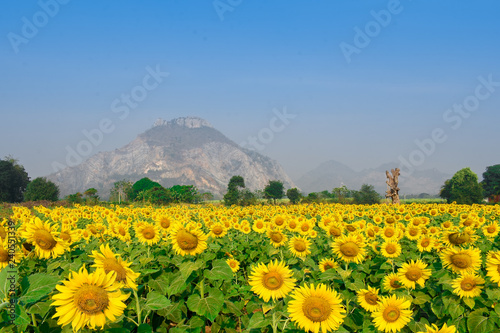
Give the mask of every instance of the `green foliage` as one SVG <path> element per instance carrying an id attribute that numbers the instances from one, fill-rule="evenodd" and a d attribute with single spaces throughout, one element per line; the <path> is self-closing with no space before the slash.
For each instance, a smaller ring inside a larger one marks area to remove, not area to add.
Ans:
<path id="1" fill-rule="evenodd" d="M 243 177 L 236 175 L 238 176 L 233 176 L 230 180 L 228 184 L 228 188 L 227 192 L 224 196 L 224 201 L 225 205 L 229 206 L 234 204 L 238 204 L 241 197 L 239 187 L 241 188 L 245 188 L 245 185 Z"/>
<path id="2" fill-rule="evenodd" d="M 360 190 L 353 193 L 354 201 L 357 204 L 378 204 L 380 201 L 380 196 L 375 190 L 373 185 L 363 184 Z"/>
<path id="3" fill-rule="evenodd" d="M 341 186 L 336 188 L 335 187 L 332 191 L 332 193 L 339 203 L 346 203 L 346 198 L 350 196 L 352 191 L 351 191 L 344 185 Z"/>
<path id="4" fill-rule="evenodd" d="M 147 201 L 153 204 L 161 205 L 168 204 L 174 202 L 174 197 L 172 192 L 170 189 L 166 189 L 162 187 L 153 187 L 148 190 L 141 192 L 141 194 L 137 198 L 141 200 Z"/>
<path id="5" fill-rule="evenodd" d="M 292 204 L 294 204 L 299 203 L 302 197 L 302 196 L 298 189 L 296 188 L 292 188 L 287 190 L 286 195 Z"/>
<path id="6" fill-rule="evenodd" d="M 88 188 L 83 194 L 85 197 L 85 201 L 88 202 L 93 203 L 97 203 L 99 200 L 98 192 L 97 189 L 93 188 Z"/>
<path id="7" fill-rule="evenodd" d="M 458 204 L 467 204 L 482 203 L 483 199 L 483 190 L 481 184 L 479 184 L 477 175 L 469 168 L 460 169 L 451 179 L 445 181 L 445 183 L 441 189 L 440 196 L 448 201 L 448 203 L 455 202 Z"/>
<path id="8" fill-rule="evenodd" d="M 112 188 L 110 192 L 110 201 L 115 202 L 129 201 L 132 193 L 132 188 L 133 184 L 130 181 L 126 180 L 122 180 L 114 183 Z"/>
<path id="9" fill-rule="evenodd" d="M 36 178 L 28 184 L 24 193 L 24 201 L 35 201 L 44 200 L 53 201 L 57 201 L 59 196 L 59 189 L 57 185 L 51 181 L 43 177 Z"/>
<path id="10" fill-rule="evenodd" d="M 484 195 L 488 198 L 493 196 L 500 195 L 500 164 L 496 164 L 498 165 L 488 166 L 483 174 L 483 180 L 481 183 L 484 190 Z"/>
<path id="11" fill-rule="evenodd" d="M 23 202 L 23 194 L 29 182 L 29 178 L 27 173 L 22 165 L 18 164 L 17 160 L 16 160 L 11 157 L 7 157 L 3 160 L 0 160 L 0 202 Z"/>
<path id="12" fill-rule="evenodd" d="M 283 198 L 285 195 L 284 187 L 283 182 L 276 180 L 272 181 L 270 180 L 268 185 L 265 187 L 264 192 L 264 197 L 268 199 L 272 199 L 276 204 L 276 200 L 279 199 Z"/>
<path id="13" fill-rule="evenodd" d="M 197 188 L 193 185 L 175 185 L 169 189 L 171 193 L 173 198 L 173 202 L 180 203 L 178 202 L 193 203 L 197 202 L 198 194 Z"/>
<path id="14" fill-rule="evenodd" d="M 158 183 L 153 181 L 146 177 L 145 177 L 135 182 L 132 186 L 132 190 L 130 194 L 130 199 L 135 201 L 143 198 L 138 198 L 138 194 L 143 191 L 146 191 L 154 187 L 162 188 L 162 186 Z"/>
<path id="15" fill-rule="evenodd" d="M 80 192 L 76 192 L 78 193 L 68 195 L 65 199 L 70 203 L 83 203 L 84 201 L 83 196 Z"/>
<path id="16" fill-rule="evenodd" d="M 255 194 L 249 190 L 247 189 L 245 189 L 240 192 L 240 199 L 239 204 L 242 206 L 246 206 L 253 205 L 257 204 L 257 198 Z"/>

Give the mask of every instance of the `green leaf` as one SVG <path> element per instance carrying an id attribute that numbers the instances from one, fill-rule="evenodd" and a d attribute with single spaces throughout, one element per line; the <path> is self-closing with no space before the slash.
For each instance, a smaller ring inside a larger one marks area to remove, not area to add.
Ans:
<path id="1" fill-rule="evenodd" d="M 428 295 L 422 292 L 415 292 L 414 294 L 415 298 L 413 299 L 412 303 L 417 305 L 421 305 L 431 300 L 431 297 Z"/>
<path id="2" fill-rule="evenodd" d="M 0 275 L 0 302 L 3 302 L 4 300 L 9 298 L 10 282 L 12 280 L 8 280 L 9 276 L 10 275 L 14 277 L 17 275 L 10 274 L 8 274 L 9 268 L 8 266 L 1 270 Z"/>
<path id="3" fill-rule="evenodd" d="M 191 295 L 188 299 L 186 303 L 189 309 L 193 311 L 202 316 L 204 316 L 212 322 L 213 322 L 216 317 L 222 309 L 224 302 L 224 296 L 221 291 L 212 288 L 209 292 L 207 297 L 200 297 L 200 295 L 196 294 Z"/>
<path id="4" fill-rule="evenodd" d="M 25 304 L 35 302 L 52 292 L 58 283 L 60 279 L 59 277 L 46 274 L 42 273 L 36 273 L 27 277 L 29 286 L 28 289 L 23 292 L 24 296 L 20 297 L 19 300 L 20 303 Z"/>
<path id="5" fill-rule="evenodd" d="M 164 273 L 154 280 L 149 280 L 148 284 L 152 289 L 159 292 L 164 295 L 167 294 L 167 290 L 170 283 L 168 278 L 167 273 Z"/>
<path id="6" fill-rule="evenodd" d="M 23 332 L 24 332 L 29 324 L 30 324 L 31 320 L 28 316 L 24 308 L 16 304 L 15 308 L 16 318 L 13 323 L 17 326 L 18 331 Z"/>
<path id="7" fill-rule="evenodd" d="M 484 310 L 480 309 L 470 313 L 467 320 L 467 326 L 469 330 L 469 332 L 480 333 L 488 333 L 493 332 L 493 323 L 492 323 L 488 321 L 489 317 L 487 317 L 483 316 L 483 311 Z"/>
<path id="8" fill-rule="evenodd" d="M 168 299 L 163 295 L 156 291 L 153 291 L 149 293 L 148 292 L 146 301 L 145 308 L 149 310 L 158 310 L 163 309 L 170 305 L 171 303 L 169 299 Z"/>
<path id="9" fill-rule="evenodd" d="M 137 333 L 152 333 L 152 328 L 149 324 L 143 323 L 138 328 Z"/>
<path id="10" fill-rule="evenodd" d="M 183 262 L 179 267 L 179 269 L 183 277 L 186 279 L 190 276 L 192 272 L 198 270 L 203 266 L 204 266 L 204 262 L 203 261 L 189 262 Z"/>
<path id="11" fill-rule="evenodd" d="M 463 307 L 459 305 L 454 305 L 456 306 L 450 306 L 448 310 L 452 318 L 453 319 L 457 318 L 462 315 L 465 311 L 464 307 Z"/>
<path id="12" fill-rule="evenodd" d="M 488 299 L 492 301 L 496 301 L 500 300 L 500 289 L 487 289 L 486 292 L 487 296 L 488 294 Z"/>
<path id="13" fill-rule="evenodd" d="M 38 302 L 36 303 L 28 309 L 28 313 L 33 314 L 37 314 L 41 316 L 42 317 L 46 316 L 45 315 L 49 310 L 51 301 L 47 301 L 45 302 Z"/>
<path id="14" fill-rule="evenodd" d="M 475 306 L 475 302 L 473 298 L 464 298 L 462 299 L 465 304 L 471 309 L 473 309 Z"/>
<path id="15" fill-rule="evenodd" d="M 220 259 L 218 260 L 213 261 L 213 266 L 211 270 L 209 271 L 205 271 L 204 275 L 207 279 L 212 280 L 231 280 L 233 277 L 233 273 L 231 269 L 227 263 L 226 264 L 225 260 Z"/>
<path id="16" fill-rule="evenodd" d="M 269 319 L 265 319 L 262 313 L 261 312 L 257 312 L 252 315 L 252 316 L 249 321 L 248 325 L 248 329 L 258 329 L 266 327 L 271 324 L 271 320 Z"/>
<path id="17" fill-rule="evenodd" d="M 180 293 L 186 289 L 187 288 L 187 284 L 186 283 L 187 279 L 180 273 L 182 272 L 176 272 L 178 273 L 174 274 L 173 279 L 170 283 L 167 288 L 167 294 L 170 296 Z"/>

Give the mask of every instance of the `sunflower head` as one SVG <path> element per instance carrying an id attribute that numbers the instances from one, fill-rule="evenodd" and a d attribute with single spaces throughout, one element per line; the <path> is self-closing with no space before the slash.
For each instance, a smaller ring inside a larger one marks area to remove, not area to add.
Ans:
<path id="1" fill-rule="evenodd" d="M 293 276 L 292 271 L 282 262 L 275 261 L 266 265 L 261 263 L 253 269 L 249 279 L 249 283 L 252 287 L 251 290 L 267 302 L 272 298 L 274 300 L 285 297 L 294 287 L 296 280 Z"/>

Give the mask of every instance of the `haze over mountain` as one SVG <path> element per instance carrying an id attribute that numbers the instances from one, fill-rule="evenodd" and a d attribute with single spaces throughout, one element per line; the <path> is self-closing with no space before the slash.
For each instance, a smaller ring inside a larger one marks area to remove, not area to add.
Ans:
<path id="1" fill-rule="evenodd" d="M 317 167 L 296 180 L 296 184 L 306 193 L 327 190 L 331 192 L 333 188 L 345 185 L 348 189 L 359 190 L 363 184 L 373 185 L 376 191 L 383 195 L 387 189 L 385 171 L 398 167 L 398 163 L 387 163 L 375 168 L 365 169 L 358 172 L 339 162 L 331 160 L 321 164 Z M 401 195 L 426 193 L 432 195 L 438 194 L 441 187 L 447 179 L 452 176 L 434 169 L 428 170 L 416 170 L 410 175 L 406 174 L 402 172 L 399 184 Z"/>
<path id="2" fill-rule="evenodd" d="M 176 185 L 194 185 L 201 191 L 208 191 L 219 197 L 226 192 L 229 179 L 236 174 L 244 177 L 246 186 L 251 190 L 263 189 L 270 180 L 282 180 L 286 188 L 295 187 L 292 181 L 277 162 L 256 152 L 241 147 L 229 139 L 203 119 L 196 117 L 181 117 L 169 121 L 157 120 L 151 128 L 123 147 L 112 151 L 98 153 L 75 167 L 69 167 L 52 174 L 47 177 L 59 186 L 62 197 L 77 192 L 82 192 L 89 188 L 96 188 L 101 198 L 107 198 L 114 182 L 125 179 L 135 182 L 145 176 L 167 188 Z"/>

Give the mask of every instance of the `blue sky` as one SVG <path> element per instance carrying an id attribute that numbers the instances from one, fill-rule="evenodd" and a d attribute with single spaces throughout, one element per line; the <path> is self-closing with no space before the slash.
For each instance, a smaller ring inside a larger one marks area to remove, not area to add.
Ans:
<path id="1" fill-rule="evenodd" d="M 451 174 L 464 167 L 470 167 L 480 175 L 487 166 L 499 163 L 498 131 L 500 112 L 500 1 L 488 1 L 295 1 L 103 1 L 54 0 L 26 1 L 5 0 L 0 14 L 0 156 L 12 155 L 20 160 L 32 178 L 52 173 L 55 162 L 65 165 L 68 149 L 75 149 L 86 138 L 83 132 L 98 129 L 101 120 L 109 120 L 113 129 L 104 134 L 88 155 L 121 147 L 149 128 L 157 118 L 169 119 L 189 115 L 200 116 L 237 143 L 249 142 L 251 137 L 257 138 L 258 151 L 279 161 L 293 179 L 332 158 L 358 170 L 377 166 L 383 163 L 407 161 L 412 168 L 428 169 L 435 168 Z M 140 99 L 124 118 L 112 105 L 135 90 Z M 150 91 L 142 89 L 144 78 L 155 69 L 165 74 Z M 276 113 L 292 114 L 285 123 L 276 122 Z M 455 112 L 452 106 L 465 104 L 470 111 Z"/>

